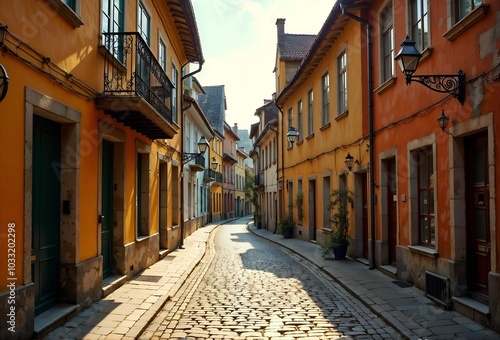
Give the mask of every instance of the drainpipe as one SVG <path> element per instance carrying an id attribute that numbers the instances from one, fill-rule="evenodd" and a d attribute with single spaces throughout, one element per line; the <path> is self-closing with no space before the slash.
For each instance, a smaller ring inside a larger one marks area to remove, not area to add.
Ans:
<path id="1" fill-rule="evenodd" d="M 190 102 L 188 106 L 184 107 L 183 84 L 184 80 L 201 71 L 204 61 L 200 61 L 198 69 L 181 77 L 181 87 L 180 91 L 181 101 L 181 107 L 180 124 L 181 128 L 180 139 L 181 168 L 181 176 L 180 187 L 181 185 L 180 196 L 181 205 L 180 214 L 180 239 L 179 248 L 182 249 L 184 248 L 184 189 L 184 164 L 182 158 L 184 147 L 184 127 L 183 129 L 184 121 L 184 112 L 192 106 Z M 190 62 L 187 62 L 182 66 L 181 73 L 183 68 Z"/>
<path id="2" fill-rule="evenodd" d="M 372 27 L 369 21 L 366 20 L 351 13 L 347 12 L 348 8 L 340 0 L 339 4 L 343 14 L 344 15 L 366 26 L 367 44 L 368 83 L 368 109 L 369 131 L 369 171 L 370 193 L 370 212 L 371 242 L 371 260 L 369 269 L 375 269 L 375 192 L 374 165 L 374 141 L 373 110 L 373 73 L 372 50 Z"/>
<path id="3" fill-rule="evenodd" d="M 285 192 L 285 183 L 284 162 L 284 145 L 285 141 L 283 140 L 281 144 L 281 149 L 282 169 L 282 187 L 281 204 L 283 207 Z M 281 107 L 278 106 L 276 101 L 273 102 L 281 113 L 282 117 L 281 124 L 281 131 L 284 131 L 284 113 Z M 276 224 L 275 231 L 272 233 L 275 233 L 277 228 Z M 279 140 L 279 133 L 277 133 L 278 137 L 278 142 Z M 279 181 L 277 182 L 278 186 L 279 186 Z M 277 213 L 276 211 L 277 215 L 278 217 L 278 211 Z M 278 173 L 278 168 L 277 171 Z"/>
<path id="4" fill-rule="evenodd" d="M 274 234 L 276 233 L 278 224 L 278 208 L 277 204 L 273 202 L 273 203 L 275 207 L 275 227 L 273 233 Z M 273 132 L 274 131 L 277 137 L 277 142 L 279 139 L 279 131 L 278 129 L 274 130 L 271 126 L 270 128 Z M 278 166 L 276 169 L 276 177 L 278 180 L 279 171 Z M 277 151 L 276 149 L 276 155 L 277 153 L 278 149 Z M 277 185 L 278 187 L 278 182 Z"/>

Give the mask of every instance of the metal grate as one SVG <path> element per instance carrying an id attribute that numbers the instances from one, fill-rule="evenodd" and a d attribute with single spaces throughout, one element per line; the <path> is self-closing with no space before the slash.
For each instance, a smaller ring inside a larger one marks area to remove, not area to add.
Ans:
<path id="1" fill-rule="evenodd" d="M 450 282 L 449 278 L 427 271 L 425 272 L 426 278 L 426 296 L 430 298 L 442 306 L 446 309 L 451 309 Z"/>

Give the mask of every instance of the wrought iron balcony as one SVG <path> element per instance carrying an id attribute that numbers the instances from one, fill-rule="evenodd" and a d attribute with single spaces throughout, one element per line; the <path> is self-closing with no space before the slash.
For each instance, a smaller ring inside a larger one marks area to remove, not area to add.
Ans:
<path id="1" fill-rule="evenodd" d="M 172 110 L 172 92 L 175 88 L 144 40 L 136 31 L 126 33 L 103 33 L 104 39 L 104 46 L 100 48 L 105 50 L 104 73 L 104 92 L 96 98 L 97 108 L 103 110 L 117 120 L 148 137 L 153 140 L 161 138 L 166 139 L 171 138 L 177 133 L 179 128 L 173 121 Z"/>
<path id="2" fill-rule="evenodd" d="M 254 186 L 260 188 L 264 187 L 265 186 L 264 179 L 264 172 L 260 172 L 259 174 L 256 174 L 254 178 L 255 178 Z"/>
<path id="3" fill-rule="evenodd" d="M 222 173 L 214 171 L 215 170 L 210 169 L 206 169 L 204 175 L 204 181 L 207 182 L 215 182 L 221 184 L 222 182 Z"/>
<path id="4" fill-rule="evenodd" d="M 205 156 L 201 154 L 200 154 L 194 158 L 194 161 L 192 161 L 189 163 L 188 164 L 191 170 L 194 171 L 204 171 L 205 169 L 206 163 Z"/>

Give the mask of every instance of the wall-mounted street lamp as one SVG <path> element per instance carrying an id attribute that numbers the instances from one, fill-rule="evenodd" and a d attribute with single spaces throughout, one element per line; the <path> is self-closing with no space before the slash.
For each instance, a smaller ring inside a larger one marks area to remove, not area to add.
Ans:
<path id="1" fill-rule="evenodd" d="M 297 141 L 299 134 L 300 133 L 296 131 L 294 127 L 290 127 L 286 136 L 289 143 L 293 146 L 293 144 Z"/>
<path id="2" fill-rule="evenodd" d="M 0 46 L 3 46 L 4 44 L 5 39 L 8 29 L 8 27 L 7 26 L 0 23 Z"/>
<path id="3" fill-rule="evenodd" d="M 215 157 L 212 158 L 211 167 L 213 171 L 217 171 L 216 170 L 218 166 L 218 163 Z"/>
<path id="4" fill-rule="evenodd" d="M 452 134 L 445 130 L 449 122 L 449 117 L 445 115 L 444 111 L 443 109 L 441 115 L 437 118 L 438 124 L 442 131 L 450 135 L 452 135 Z"/>
<path id="5" fill-rule="evenodd" d="M 437 92 L 452 94 L 463 105 L 465 98 L 465 74 L 460 70 L 455 74 L 429 75 L 413 75 L 417 68 L 421 55 L 415 46 L 415 42 L 410 39 L 408 34 L 401 45 L 401 49 L 395 58 L 398 62 L 402 70 L 406 77 L 406 84 L 408 85 L 413 81 L 420 83 L 430 89 Z"/>
<path id="6" fill-rule="evenodd" d="M 6 95 L 8 90 L 9 78 L 6 71 L 4 67 L 0 63 L 0 102 L 4 99 Z"/>
<path id="7" fill-rule="evenodd" d="M 352 171 L 354 164 L 358 164 L 359 166 L 359 161 L 354 159 L 354 157 L 348 152 L 345 158 L 344 162 L 345 164 L 348 169 L 348 171 Z"/>
<path id="8" fill-rule="evenodd" d="M 182 159 L 183 163 L 186 163 L 199 156 L 205 153 L 205 152 L 209 146 L 209 144 L 203 135 L 200 139 L 200 141 L 198 143 L 199 153 L 183 153 L 182 155 Z"/>

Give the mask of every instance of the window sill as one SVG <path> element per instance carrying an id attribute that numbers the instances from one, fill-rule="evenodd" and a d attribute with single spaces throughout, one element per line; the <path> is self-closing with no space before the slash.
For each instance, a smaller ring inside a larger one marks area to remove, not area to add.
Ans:
<path id="1" fill-rule="evenodd" d="M 305 141 L 301 140 L 297 142 L 296 143 L 297 147 L 298 145 L 302 145 L 304 142 Z"/>
<path id="2" fill-rule="evenodd" d="M 427 257 L 437 259 L 435 258 L 439 257 L 439 253 L 434 249 L 418 245 L 411 245 L 407 247 L 409 248 L 410 252 L 421 255 Z"/>
<path id="3" fill-rule="evenodd" d="M 396 82 L 396 80 L 397 78 L 393 76 L 382 84 L 377 88 L 373 91 L 379 95 L 386 91 L 389 88 L 393 86 Z"/>
<path id="4" fill-rule="evenodd" d="M 482 4 L 454 25 L 448 31 L 443 34 L 443 36 L 450 41 L 454 40 L 456 38 L 465 31 L 471 26 L 485 16 L 489 7 L 489 4 Z"/>
<path id="5" fill-rule="evenodd" d="M 309 135 L 304 139 L 308 140 L 314 137 L 314 133 L 313 133 Z"/>
<path id="6" fill-rule="evenodd" d="M 148 239 L 151 236 L 146 236 L 142 235 L 140 236 L 136 236 L 136 242 L 141 242 Z"/>
<path id="7" fill-rule="evenodd" d="M 52 7 L 58 12 L 73 28 L 77 28 L 84 24 L 84 23 L 80 17 L 67 5 L 62 1 L 60 1 L 60 5 L 58 6 Z"/>
<path id="8" fill-rule="evenodd" d="M 320 128 L 320 131 L 323 131 L 331 126 L 331 123 L 329 122 L 327 123 Z"/>
<path id="9" fill-rule="evenodd" d="M 338 115 L 337 115 L 335 119 L 338 121 L 342 119 L 348 115 L 349 111 L 347 110 L 342 113 Z"/>

